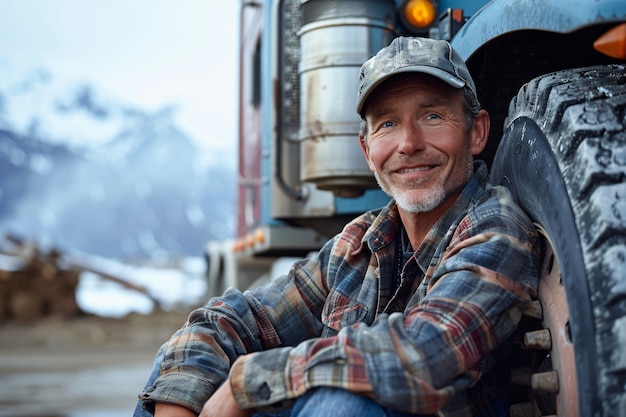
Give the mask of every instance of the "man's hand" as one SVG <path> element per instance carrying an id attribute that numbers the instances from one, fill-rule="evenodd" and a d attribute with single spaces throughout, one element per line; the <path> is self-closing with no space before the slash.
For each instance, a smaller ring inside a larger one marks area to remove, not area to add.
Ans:
<path id="1" fill-rule="evenodd" d="M 230 381 L 226 380 L 222 385 L 209 399 L 204 405 L 199 417 L 247 417 L 252 416 L 253 412 L 252 410 L 241 408 L 236 401 L 231 389 Z"/>

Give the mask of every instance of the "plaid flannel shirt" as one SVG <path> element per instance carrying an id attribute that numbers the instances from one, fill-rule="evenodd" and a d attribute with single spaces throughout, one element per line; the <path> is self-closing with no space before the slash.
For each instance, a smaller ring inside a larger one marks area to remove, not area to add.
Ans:
<path id="1" fill-rule="evenodd" d="M 397 230 L 401 225 L 398 211 L 393 201 L 385 208 L 365 213 L 350 223 L 312 258 L 295 263 L 287 275 L 253 292 L 230 289 L 221 297 L 211 299 L 207 305 L 191 313 L 188 322 L 162 348 L 161 374 L 142 395 L 144 404 L 159 401 L 179 404 L 199 412 L 207 399 L 229 377 L 236 399 L 242 407 L 273 411 L 315 387 L 325 386 L 342 388 L 372 398 L 381 405 L 404 412 L 450 416 L 471 416 L 497 398 L 499 381 L 483 387 L 484 375 L 495 369 L 498 348 L 516 329 L 525 305 L 536 293 L 538 274 L 537 234 L 533 225 L 504 188 L 488 185 L 486 165 L 477 163 L 478 169 L 453 206 L 438 222 L 402 270 L 400 286 L 392 294 Z"/>

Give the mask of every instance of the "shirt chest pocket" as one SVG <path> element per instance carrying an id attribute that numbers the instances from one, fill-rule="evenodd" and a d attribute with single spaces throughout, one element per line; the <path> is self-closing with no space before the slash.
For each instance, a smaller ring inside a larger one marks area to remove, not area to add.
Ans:
<path id="1" fill-rule="evenodd" d="M 363 322 L 367 315 L 368 309 L 365 305 L 356 302 L 351 298 L 340 293 L 333 289 L 330 293 L 328 297 L 322 313 L 322 321 L 325 326 L 335 331 L 339 331 L 343 328 L 359 322 Z"/>

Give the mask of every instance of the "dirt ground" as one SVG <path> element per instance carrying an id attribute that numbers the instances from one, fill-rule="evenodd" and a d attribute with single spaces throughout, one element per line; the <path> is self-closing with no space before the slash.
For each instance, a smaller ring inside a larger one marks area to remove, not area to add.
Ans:
<path id="1" fill-rule="evenodd" d="M 112 417 L 131 416 L 139 393 L 148 377 L 156 350 L 172 333 L 184 323 L 188 312 L 173 313 L 169 312 L 146 315 L 131 315 L 122 319 L 116 319 L 88 316 L 67 320 L 46 319 L 33 323 L 10 323 L 0 324 L 0 417 Z"/>

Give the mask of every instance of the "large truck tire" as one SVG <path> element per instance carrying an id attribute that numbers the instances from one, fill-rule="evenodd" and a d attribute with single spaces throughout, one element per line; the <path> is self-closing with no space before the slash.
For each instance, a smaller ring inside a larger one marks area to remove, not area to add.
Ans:
<path id="1" fill-rule="evenodd" d="M 537 316 L 542 328 L 524 338 L 529 347 L 543 349 L 543 356 L 531 363 L 532 382 L 526 406 L 532 407 L 534 415 L 547 415 L 591 417 L 607 416 L 626 417 L 626 65 L 614 65 L 567 70 L 541 76 L 527 83 L 511 102 L 503 136 L 492 166 L 492 182 L 508 187 L 536 224 L 544 239 L 544 258 L 538 295 L 542 313 Z M 547 343 L 535 340 L 541 332 L 548 337 Z"/>

